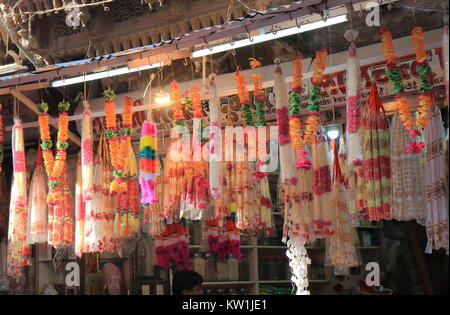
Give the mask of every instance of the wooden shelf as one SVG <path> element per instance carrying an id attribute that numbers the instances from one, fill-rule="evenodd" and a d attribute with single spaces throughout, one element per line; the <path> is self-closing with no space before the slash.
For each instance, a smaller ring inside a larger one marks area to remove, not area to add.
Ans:
<path id="1" fill-rule="evenodd" d="M 259 284 L 283 284 L 292 283 L 292 281 L 290 280 L 261 280 L 260 279 Z M 309 283 L 327 283 L 330 281 L 328 280 L 309 280 Z"/>
<path id="2" fill-rule="evenodd" d="M 257 282 L 255 281 L 220 281 L 216 282 L 203 282 L 202 285 L 206 286 L 225 285 L 253 285 Z"/>
<path id="3" fill-rule="evenodd" d="M 380 226 L 356 226 L 356 228 L 365 229 L 380 229 Z"/>
<path id="4" fill-rule="evenodd" d="M 240 248 L 243 249 L 249 249 L 254 248 L 257 246 L 251 245 L 241 245 Z M 201 247 L 201 245 L 189 245 L 189 249 L 200 249 Z"/>

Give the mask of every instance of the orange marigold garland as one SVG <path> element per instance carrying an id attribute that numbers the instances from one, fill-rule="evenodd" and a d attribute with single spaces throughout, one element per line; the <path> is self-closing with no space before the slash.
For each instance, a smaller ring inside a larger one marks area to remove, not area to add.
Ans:
<path id="1" fill-rule="evenodd" d="M 111 193 L 115 195 L 127 194 L 127 186 L 126 175 L 124 170 L 126 161 L 128 157 L 131 143 L 133 107 L 133 100 L 128 97 L 124 97 L 122 120 L 122 126 L 120 134 L 116 124 L 116 107 L 114 102 L 115 94 L 113 90 L 104 90 L 105 103 L 106 125 L 107 128 L 106 133 L 109 145 L 109 150 L 112 164 L 114 168 L 113 174 L 115 179 L 111 182 L 110 189 Z"/>
<path id="2" fill-rule="evenodd" d="M 48 104 L 43 102 L 37 105 L 40 113 L 38 118 L 39 122 L 41 141 L 41 147 L 43 151 L 44 164 L 48 178 L 48 182 L 49 192 L 47 198 L 48 203 L 52 205 L 59 204 L 62 200 L 61 190 L 59 186 L 60 178 L 65 164 L 68 145 L 68 116 L 67 112 L 70 107 L 70 103 L 63 101 L 58 104 L 59 115 L 58 132 L 56 147 L 57 151 L 55 158 L 52 150 L 53 144 L 50 133 L 48 114 Z"/>
<path id="3" fill-rule="evenodd" d="M 240 72 L 240 67 L 238 66 L 235 74 L 234 79 L 237 83 L 237 89 L 239 100 L 240 103 L 242 107 L 243 117 L 244 122 L 246 126 L 250 126 L 254 123 L 252 123 L 253 119 L 251 109 L 251 102 L 245 79 L 245 78 Z"/>
<path id="4" fill-rule="evenodd" d="M 182 102 L 181 97 L 180 88 L 177 82 L 175 80 L 170 84 L 171 92 L 171 96 L 173 112 L 173 117 L 175 122 L 174 122 L 176 126 L 182 126 L 184 121 L 183 105 Z"/>
<path id="5" fill-rule="evenodd" d="M 194 118 L 203 118 L 203 113 L 201 101 L 200 90 L 198 87 L 194 86 L 191 89 L 192 105 L 194 113 L 193 112 Z"/>
<path id="6" fill-rule="evenodd" d="M 426 128 L 430 115 L 433 101 L 431 69 L 428 64 L 428 53 L 425 49 L 424 36 L 423 29 L 417 25 L 412 32 L 412 40 L 416 53 L 417 70 L 419 75 L 421 92 L 417 117 L 415 120 L 404 91 L 403 79 L 399 70 L 392 40 L 392 33 L 386 28 L 381 29 L 382 44 L 384 55 L 387 61 L 387 75 L 394 88 L 395 97 L 400 118 L 405 128 L 410 131 L 410 137 L 414 138 L 421 135 L 419 128 L 422 129 Z M 421 152 L 424 146 L 423 142 L 412 141 L 404 150 L 416 154 Z"/>

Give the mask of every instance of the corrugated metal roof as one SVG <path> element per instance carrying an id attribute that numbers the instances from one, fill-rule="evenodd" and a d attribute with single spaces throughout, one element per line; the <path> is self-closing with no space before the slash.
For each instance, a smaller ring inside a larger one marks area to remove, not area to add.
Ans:
<path id="1" fill-rule="evenodd" d="M 219 25 L 204 28 L 187 33 L 175 38 L 158 43 L 139 47 L 132 48 L 128 50 L 81 60 L 78 60 L 50 65 L 31 72 L 23 73 L 0 77 L 0 87 L 10 86 L 23 83 L 34 82 L 40 80 L 50 80 L 59 76 L 63 69 L 71 68 L 84 65 L 86 69 L 90 68 L 88 71 L 101 66 L 102 61 L 107 60 L 117 60 L 116 65 L 123 64 L 135 58 L 126 58 L 138 54 L 140 59 L 144 53 L 152 53 L 147 55 L 156 55 L 160 53 L 167 53 L 164 48 L 170 46 L 175 50 L 183 49 L 192 46 L 232 36 L 263 27 L 269 26 L 268 22 L 278 23 L 308 15 L 314 7 L 319 10 L 341 6 L 346 3 L 361 2 L 353 0 L 330 0 L 326 1 L 320 0 L 304 0 L 294 2 L 288 5 L 284 5 L 263 11 L 258 11 Z M 50 73 L 51 71 L 57 72 L 52 79 Z M 108 66 L 114 66 L 112 61 Z M 46 71 L 49 75 L 45 75 Z M 91 64 L 91 67 L 86 66 Z"/>

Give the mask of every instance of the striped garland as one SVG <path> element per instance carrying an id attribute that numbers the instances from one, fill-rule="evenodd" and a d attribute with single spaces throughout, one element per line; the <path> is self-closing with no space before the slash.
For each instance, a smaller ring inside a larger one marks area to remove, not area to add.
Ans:
<path id="1" fill-rule="evenodd" d="M 157 140 L 157 125 L 152 122 L 144 121 L 141 132 L 139 158 L 139 182 L 141 189 L 141 203 L 146 204 L 151 204 L 157 202 L 157 198 L 155 190 L 155 176 L 157 175 L 156 164 Z"/>

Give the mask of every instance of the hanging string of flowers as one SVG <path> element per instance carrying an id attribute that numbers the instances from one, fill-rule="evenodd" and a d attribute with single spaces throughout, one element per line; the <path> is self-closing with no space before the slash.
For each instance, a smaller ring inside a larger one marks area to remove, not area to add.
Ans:
<path id="1" fill-rule="evenodd" d="M 293 61 L 293 71 L 292 90 L 290 96 L 290 107 L 289 128 L 292 144 L 295 150 L 299 153 L 304 144 L 304 139 L 302 134 L 300 113 L 301 109 L 301 95 L 303 82 L 302 65 L 302 56 L 296 56 Z M 296 163 L 298 167 L 300 164 L 299 159 Z"/>
<path id="2" fill-rule="evenodd" d="M 251 77 L 254 84 L 254 101 L 256 106 L 255 121 L 256 119 L 255 125 L 258 126 L 265 126 L 266 122 L 265 119 L 265 115 L 266 115 L 264 107 L 265 107 L 265 97 L 262 82 L 262 76 L 259 74 L 252 74 Z"/>
<path id="3" fill-rule="evenodd" d="M 247 127 L 248 126 L 252 125 L 253 121 L 253 116 L 251 110 L 251 102 L 245 79 L 245 78 L 240 72 L 240 68 L 238 65 L 238 67 L 235 74 L 234 79 L 237 83 L 237 89 L 239 101 L 242 107 L 243 117 L 244 123 Z"/>
<path id="4" fill-rule="evenodd" d="M 44 164 L 48 178 L 48 182 L 49 192 L 47 198 L 49 204 L 54 205 L 62 201 L 62 195 L 59 186 L 59 179 L 64 168 L 67 154 L 66 151 L 69 145 L 67 141 L 68 139 L 68 111 L 70 107 L 70 102 L 63 101 L 58 104 L 59 116 L 57 142 L 56 146 L 57 152 L 55 158 L 52 150 L 53 144 L 50 133 L 48 111 L 48 104 L 43 102 L 38 104 L 39 116 L 39 123 L 41 142 L 42 142 L 41 146 L 43 153 Z"/>
<path id="5" fill-rule="evenodd" d="M 399 113 L 399 117 L 403 123 L 404 127 L 410 131 L 410 137 L 414 138 L 421 135 L 419 129 L 425 128 L 429 119 L 432 102 L 432 93 L 428 90 L 432 90 L 431 76 L 431 70 L 427 62 L 427 53 L 425 49 L 423 29 L 419 27 L 414 27 L 412 35 L 412 39 L 416 52 L 416 60 L 418 64 L 418 71 L 421 84 L 420 89 L 421 93 L 417 118 L 416 120 L 413 115 L 405 93 L 405 89 L 402 76 L 398 66 L 398 62 L 393 44 L 392 33 L 386 28 L 381 28 L 381 36 L 384 55 L 387 62 L 387 75 L 393 87 L 393 92 L 396 94 L 395 99 Z M 416 154 L 423 151 L 424 142 L 411 141 L 404 150 Z"/>
<path id="6" fill-rule="evenodd" d="M 183 126 L 184 124 L 184 118 L 183 107 L 181 99 L 180 88 L 177 82 L 175 80 L 170 84 L 171 92 L 171 98 L 172 102 L 173 114 L 174 122 L 175 126 Z"/>
<path id="7" fill-rule="evenodd" d="M 320 85 L 323 81 L 324 76 L 324 72 L 326 68 L 326 60 L 328 55 L 326 48 L 316 51 L 315 58 L 315 62 L 312 80 L 311 78 L 312 86 L 309 95 L 307 108 L 310 112 L 310 116 L 306 119 L 306 126 L 304 138 L 304 144 L 310 144 L 312 140 L 313 135 L 318 129 L 320 119 L 319 115 L 321 94 L 322 90 Z"/>
<path id="8" fill-rule="evenodd" d="M 132 126 L 133 104 L 133 100 L 128 97 L 124 97 L 122 120 L 122 126 L 121 131 L 119 134 L 116 124 L 116 107 L 114 102 L 115 94 L 113 90 L 106 90 L 104 93 L 105 101 L 106 129 L 106 135 L 108 140 L 111 163 L 114 168 L 114 179 L 110 186 L 111 193 L 119 195 L 127 192 L 127 186 L 125 173 L 124 169 L 126 160 L 129 154 L 131 143 Z"/>

